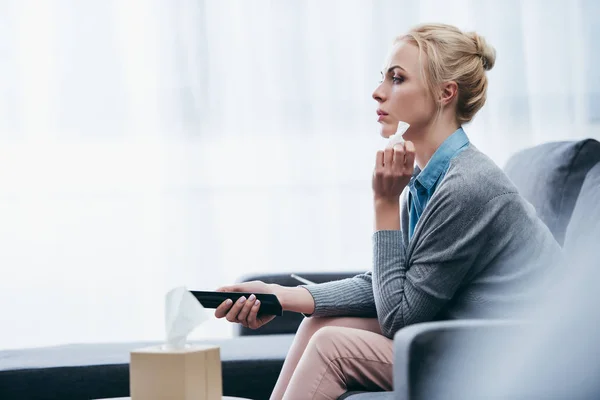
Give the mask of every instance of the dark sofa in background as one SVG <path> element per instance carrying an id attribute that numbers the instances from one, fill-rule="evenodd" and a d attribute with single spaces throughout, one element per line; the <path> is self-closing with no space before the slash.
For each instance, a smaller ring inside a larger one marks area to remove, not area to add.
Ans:
<path id="1" fill-rule="evenodd" d="M 582 253 L 580 237 L 596 237 L 589 243 L 600 243 L 596 224 L 590 218 L 600 218 L 600 144 L 595 139 L 575 142 L 548 143 L 515 154 L 506 165 L 505 170 L 525 197 L 533 204 L 558 241 L 564 245 L 567 254 L 572 251 Z M 129 392 L 129 378 L 128 365 L 130 350 L 155 343 L 122 343 L 71 345 L 34 349 L 0 351 L 0 399 L 89 399 L 127 396 Z M 476 338 L 508 337 L 515 334 L 518 327 L 509 322 L 497 321 L 446 321 L 418 324 L 400 330 L 395 338 L 394 392 L 368 393 L 350 393 L 344 396 L 353 400 L 366 400 L 432 398 L 436 395 L 428 391 L 434 387 L 438 389 L 452 386 L 451 372 L 461 365 L 449 361 L 448 348 L 456 349 L 463 343 L 470 343 Z M 255 332 L 240 327 L 234 339 L 210 342 L 221 344 L 224 394 L 260 400 L 267 399 L 276 380 L 296 330 L 303 316 L 295 313 L 286 313 Z M 287 285 L 298 285 L 288 274 L 246 276 L 244 280 L 257 279 Z M 338 274 L 301 274 L 308 279 L 319 282 L 343 278 L 355 274 L 347 272 Z M 485 359 L 486 352 L 472 356 Z M 478 377 L 467 376 L 472 380 Z"/>

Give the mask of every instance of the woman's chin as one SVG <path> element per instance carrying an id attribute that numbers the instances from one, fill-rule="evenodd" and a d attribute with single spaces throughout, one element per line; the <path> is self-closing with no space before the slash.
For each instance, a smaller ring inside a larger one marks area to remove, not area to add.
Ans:
<path id="1" fill-rule="evenodd" d="M 389 124 L 384 123 L 380 123 L 379 130 L 380 135 L 384 138 L 388 138 L 393 135 L 395 134 L 397 127 Z"/>

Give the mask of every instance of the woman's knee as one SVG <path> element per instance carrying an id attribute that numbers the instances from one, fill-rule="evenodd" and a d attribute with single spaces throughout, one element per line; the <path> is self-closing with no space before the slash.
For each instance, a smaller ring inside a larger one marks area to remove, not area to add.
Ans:
<path id="1" fill-rule="evenodd" d="M 343 328 L 353 328 L 377 333 L 381 332 L 376 318 L 333 317 L 310 317 L 304 319 L 301 323 L 296 335 L 295 342 L 300 343 L 304 348 L 312 340 L 314 335 L 319 334 L 320 341 L 327 342 L 332 334 L 345 334 Z M 342 328 L 342 330 L 332 329 L 329 328 Z M 324 330 L 326 332 L 320 332 Z"/>
<path id="2" fill-rule="evenodd" d="M 303 319 L 298 330 L 299 334 L 307 335 L 310 337 L 322 328 L 328 326 L 332 325 L 335 318 L 323 317 L 309 317 Z"/>
<path id="3" fill-rule="evenodd" d="M 307 347 L 307 351 L 310 353 L 316 353 L 319 357 L 325 361 L 330 361 L 340 356 L 339 352 L 340 348 L 340 338 L 344 337 L 344 332 L 348 330 L 347 328 L 336 326 L 323 326 L 312 336 Z"/>

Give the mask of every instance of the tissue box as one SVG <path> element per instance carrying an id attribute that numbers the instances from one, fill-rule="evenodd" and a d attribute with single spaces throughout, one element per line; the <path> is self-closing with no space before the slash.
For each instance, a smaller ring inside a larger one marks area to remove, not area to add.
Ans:
<path id="1" fill-rule="evenodd" d="M 197 345 L 173 350 L 167 349 L 163 346 L 155 346 L 135 350 L 130 353 L 130 391 L 132 400 L 163 400 L 167 399 L 180 400 L 221 400 L 222 394 L 222 383 L 220 350 L 218 346 Z"/>

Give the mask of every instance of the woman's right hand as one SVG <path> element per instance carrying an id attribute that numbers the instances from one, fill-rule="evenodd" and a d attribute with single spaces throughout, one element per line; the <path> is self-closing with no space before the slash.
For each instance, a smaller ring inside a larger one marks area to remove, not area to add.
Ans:
<path id="1" fill-rule="evenodd" d="M 279 285 L 267 284 L 261 281 L 253 281 L 222 287 L 216 291 L 225 292 L 240 292 L 253 293 L 249 298 L 241 297 L 234 304 L 230 298 L 219 305 L 215 311 L 216 318 L 225 318 L 230 322 L 239 323 L 248 328 L 253 329 L 257 329 L 274 319 L 274 315 L 264 315 L 258 316 L 260 306 L 260 302 L 254 295 L 254 293 L 264 293 L 277 295 Z M 280 303 L 282 298 L 278 296 Z"/>
<path id="2" fill-rule="evenodd" d="M 302 287 L 286 287 L 276 284 L 268 284 L 261 281 L 252 281 L 221 287 L 216 291 L 225 292 L 232 292 L 259 293 L 272 294 L 276 295 L 284 310 L 308 314 L 313 314 L 315 307 L 314 299 L 309 291 Z M 248 328 L 253 329 L 257 329 L 274 319 L 274 315 L 265 315 L 257 316 L 260 308 L 260 303 L 255 297 L 251 296 L 248 300 L 242 297 L 235 303 L 228 299 L 216 308 L 215 313 L 216 318 L 225 318 L 231 322 L 239 323 Z"/>

